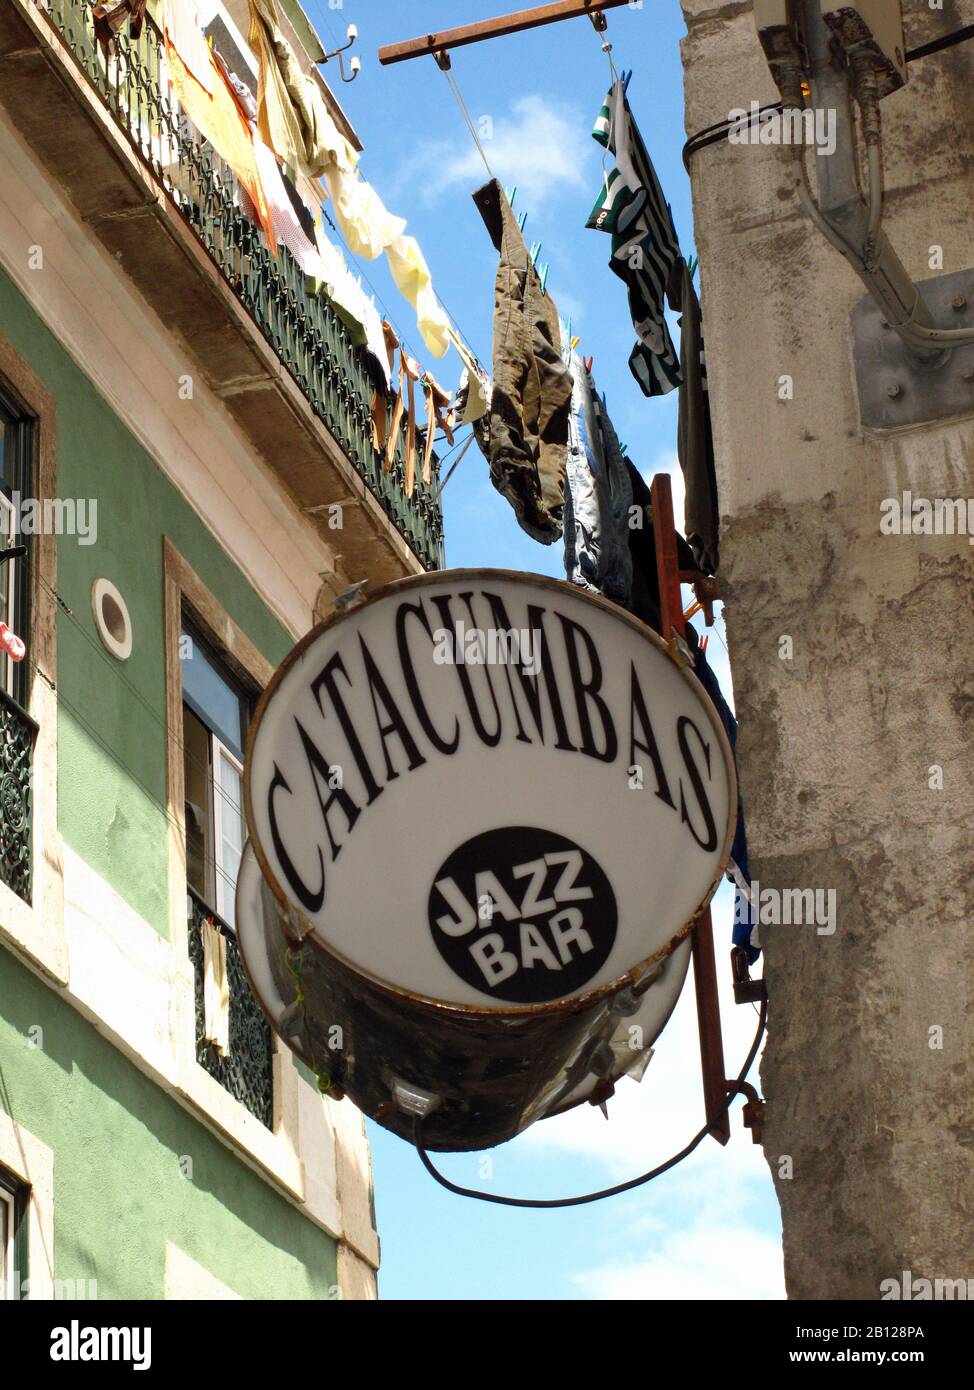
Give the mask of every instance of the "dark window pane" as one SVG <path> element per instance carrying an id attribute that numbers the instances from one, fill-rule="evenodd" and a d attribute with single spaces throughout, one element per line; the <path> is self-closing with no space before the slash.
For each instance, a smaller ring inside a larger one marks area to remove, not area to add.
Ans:
<path id="1" fill-rule="evenodd" d="M 184 699 L 199 718 L 238 758 L 242 759 L 246 728 L 246 704 L 240 692 L 220 670 L 215 660 L 211 658 L 195 634 L 184 629 L 182 636 L 182 667 Z"/>
<path id="2" fill-rule="evenodd" d="M 206 728 L 187 705 L 183 706 L 183 744 L 187 882 L 207 903 L 212 903 L 214 853 L 211 752 L 211 739 Z"/>

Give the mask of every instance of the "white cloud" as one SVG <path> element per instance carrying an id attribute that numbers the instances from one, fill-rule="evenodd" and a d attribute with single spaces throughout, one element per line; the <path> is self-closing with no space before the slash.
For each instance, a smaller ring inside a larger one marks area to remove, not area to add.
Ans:
<path id="1" fill-rule="evenodd" d="M 609 1243 L 617 1256 L 575 1277 L 583 1298 L 783 1298 L 781 1239 L 767 1230 L 776 1208 L 771 1179 L 762 1151 L 743 1128 L 739 1101 L 731 1112 L 732 1137 L 726 1148 L 707 1137 L 688 1159 L 644 1187 L 606 1204 Z M 695 1003 L 691 972 L 673 1016 L 654 1046 L 656 1050 L 642 1084 L 625 1078 L 608 1104 L 608 1123 L 595 1108 L 583 1104 L 559 1117 L 537 1122 L 518 1142 L 552 1154 L 569 1154 L 602 1164 L 608 1185 L 644 1173 L 682 1149 L 703 1125 L 703 1110 Z M 724 882 L 712 903 L 726 1074 L 736 1076 L 751 1045 L 757 1021 L 753 1007 L 735 1005 L 725 962 L 730 942 L 733 889 Z M 757 1065 L 749 1078 L 757 1085 Z"/>
<path id="2" fill-rule="evenodd" d="M 471 113 L 493 174 L 506 186 L 517 185 L 519 192 L 516 209 L 533 211 L 561 190 L 592 187 L 589 165 L 595 153 L 586 122 L 565 107 L 557 106 L 539 94 L 527 94 L 517 99 L 506 116 Z M 462 147 L 447 141 L 427 141 L 409 161 L 413 179 L 417 167 L 433 172 L 425 184 L 424 197 L 432 203 L 459 185 L 466 187 L 484 180 L 486 172 L 480 156 L 470 139 Z"/>
<path id="3" fill-rule="evenodd" d="M 738 1225 L 698 1226 L 690 1230 L 671 1232 L 662 1245 L 646 1258 L 616 1260 L 572 1276 L 583 1297 L 600 1300 L 648 1300 L 691 1301 L 736 1299 L 781 1299 L 785 1298 L 780 1242 L 769 1235 Z"/>
<path id="4" fill-rule="evenodd" d="M 570 1152 L 604 1162 L 612 1180 L 622 1180 L 647 1170 L 683 1147 L 702 1126 L 703 1112 L 696 1013 L 691 971 L 672 1017 L 654 1046 L 656 1050 L 641 1084 L 625 1077 L 608 1103 L 609 1119 L 606 1123 L 598 1109 L 584 1104 L 560 1116 L 536 1122 L 519 1141 L 527 1145 Z M 732 1110 L 732 1141 L 724 1148 L 708 1137 L 685 1162 L 649 1185 L 646 1191 L 691 1196 L 699 1213 L 702 1202 L 740 1201 L 770 1190 L 770 1175 L 760 1147 L 753 1144 L 750 1133 L 743 1130 L 739 1101 Z M 736 1075 L 750 1047 L 758 1023 L 753 1007 L 735 1005 L 727 960 L 731 942 L 734 889 L 725 880 L 712 901 L 719 998 L 727 1075 Z M 749 1078 L 757 1085 L 757 1062 Z"/>

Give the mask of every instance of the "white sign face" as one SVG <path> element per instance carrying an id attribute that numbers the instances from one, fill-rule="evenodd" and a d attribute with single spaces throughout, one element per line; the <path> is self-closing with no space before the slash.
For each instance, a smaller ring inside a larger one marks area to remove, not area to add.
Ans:
<path id="1" fill-rule="evenodd" d="M 676 665 L 655 635 L 613 605 L 560 582 L 503 571 L 458 570 L 402 581 L 307 636 L 287 658 L 261 702 L 251 733 L 245 772 L 247 818 L 254 850 L 275 893 L 303 914 L 321 945 L 364 976 L 404 993 L 470 1009 L 515 1012 L 606 990 L 638 964 L 668 954 L 718 881 L 730 850 L 737 791 L 730 750 L 714 707 L 692 674 Z"/>

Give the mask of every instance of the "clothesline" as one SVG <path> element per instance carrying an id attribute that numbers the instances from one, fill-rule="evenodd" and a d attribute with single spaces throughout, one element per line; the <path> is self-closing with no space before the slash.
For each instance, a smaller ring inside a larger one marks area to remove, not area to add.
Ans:
<path id="1" fill-rule="evenodd" d="M 310 294 L 324 292 L 359 343 L 366 347 L 391 386 L 390 366 L 375 303 L 377 297 L 388 322 L 395 323 L 389 308 L 360 263 L 384 253 L 394 282 L 415 309 L 426 352 L 439 359 L 454 345 L 466 369 L 477 359 L 457 320 L 435 296 L 428 266 L 415 238 L 405 234 L 406 221 L 391 215 L 358 169 L 358 152 L 338 129 L 313 77 L 303 71 L 281 28 L 276 0 L 248 0 L 249 26 L 246 43 L 231 27 L 225 56 L 205 33 L 197 0 L 148 0 L 149 20 L 164 38 L 167 76 L 180 105 L 200 136 L 237 176 L 243 208 L 260 227 L 272 256 L 285 245 L 303 274 Z M 107 51 L 127 24 L 134 39 L 142 25 L 147 0 L 106 0 L 100 38 Z M 345 259 L 321 235 L 324 197 L 330 197 L 331 215 L 324 213 L 344 248 Z M 371 289 L 373 301 L 350 272 L 353 264 Z M 409 338 L 396 328 L 396 338 L 413 357 Z M 303 204 L 308 215 L 304 230 L 295 211 Z M 255 93 L 248 86 L 254 66 L 259 75 Z"/>

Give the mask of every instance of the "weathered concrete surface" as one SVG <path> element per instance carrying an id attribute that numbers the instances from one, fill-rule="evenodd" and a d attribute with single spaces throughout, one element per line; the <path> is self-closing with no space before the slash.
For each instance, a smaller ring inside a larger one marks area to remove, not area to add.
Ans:
<path id="1" fill-rule="evenodd" d="M 877 1299 L 885 1278 L 974 1278 L 974 1074 L 971 1000 L 974 964 L 974 552 L 966 536 L 880 535 L 881 502 L 907 491 L 928 499 L 974 497 L 974 418 L 883 437 L 866 435 L 859 421 L 848 314 L 864 292 L 853 272 L 804 217 L 791 190 L 786 151 L 722 143 L 695 156 L 692 175 L 722 512 L 722 579 L 740 733 L 739 758 L 754 873 L 764 887 L 836 889 L 836 934 L 818 935 L 815 926 L 764 927 L 771 1024 L 761 1077 L 768 1104 L 765 1148 L 782 1208 L 789 1297 Z M 974 43 L 911 65 L 909 87 L 884 102 L 888 236 L 916 280 L 932 275 L 930 247 L 943 247 L 943 271 L 969 269 L 974 296 Z M 755 35 L 751 5 L 682 0 L 690 32 L 684 46 L 688 133 L 724 119 L 732 108 L 777 99 Z M 908 49 L 974 20 L 974 0 L 945 0 L 943 11 L 906 0 Z M 779 378 L 793 377 L 794 399 L 779 399 Z M 793 660 L 778 656 L 783 635 L 793 639 Z M 793 1160 L 793 1177 L 780 1176 L 785 1154 Z"/>

